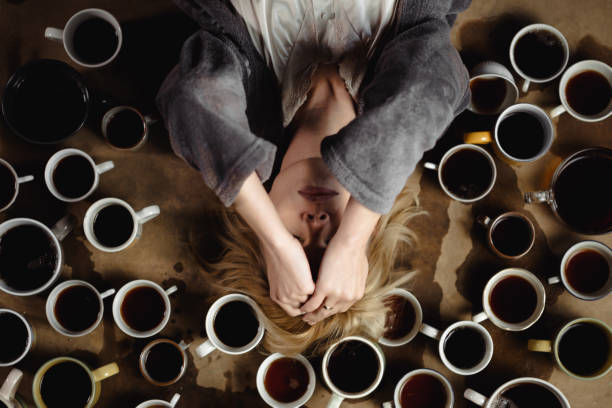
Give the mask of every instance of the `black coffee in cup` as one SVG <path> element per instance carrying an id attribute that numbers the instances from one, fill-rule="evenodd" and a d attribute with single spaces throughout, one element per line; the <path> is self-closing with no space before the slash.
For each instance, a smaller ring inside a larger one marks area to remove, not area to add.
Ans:
<path id="1" fill-rule="evenodd" d="M 93 387 L 91 378 L 88 372 L 80 365 L 72 361 L 63 361 L 54 365 L 45 372 L 42 378 L 40 386 L 40 391 L 42 399 L 48 408 L 82 408 L 87 405 L 92 397 L 93 391 Z"/>
<path id="2" fill-rule="evenodd" d="M 499 123 L 498 134 L 499 145 L 504 152 L 516 159 L 531 159 L 539 154 L 544 146 L 545 142 L 545 131 L 539 119 L 531 114 L 526 112 L 517 112 L 507 116 Z"/>
<path id="3" fill-rule="evenodd" d="M 482 361 L 486 352 L 486 344 L 482 334 L 477 330 L 471 327 L 460 327 L 455 329 L 447 335 L 443 347 L 444 353 L 449 362 L 454 366 L 461 369 L 469 369 L 474 367 Z"/>
<path id="4" fill-rule="evenodd" d="M 514 406 L 521 408 L 563 408 L 563 406 L 555 393 L 543 385 L 532 383 L 518 383 L 502 393 L 503 398 L 511 401 L 515 404 Z"/>
<path id="5" fill-rule="evenodd" d="M 471 101 L 474 108 L 477 112 L 484 114 L 490 113 L 491 114 L 498 112 L 506 98 L 507 88 L 506 80 L 498 77 L 494 77 L 490 78 L 476 78 L 470 81 Z"/>
<path id="6" fill-rule="evenodd" d="M 565 56 L 565 52 L 561 39 L 549 31 L 545 30 L 534 30 L 523 35 L 516 43 L 514 51 L 515 59 L 517 66 L 528 76 L 538 79 L 545 79 L 555 75 L 562 68 Z"/>
<path id="7" fill-rule="evenodd" d="M 75 332 L 81 332 L 88 329 L 96 323 L 101 310 L 98 294 L 89 287 L 82 285 L 75 285 L 66 288 L 58 294 L 54 308 L 54 313 L 55 317 L 61 326 L 70 331 Z"/>
<path id="8" fill-rule="evenodd" d="M 96 17 L 82 21 L 74 30 L 73 39 L 73 45 L 77 58 L 87 64 L 96 64 L 101 63 L 111 58 L 116 51 L 118 46 L 119 38 L 114 26 L 106 20 Z"/>
<path id="9" fill-rule="evenodd" d="M 558 345 L 558 355 L 559 359 L 566 369 L 575 374 L 586 377 L 595 375 L 606 366 L 611 354 L 611 349 L 610 338 L 606 330 L 601 326 L 593 323 L 585 322 L 581 322 L 573 325 L 562 335 Z"/>
<path id="10" fill-rule="evenodd" d="M 389 310 L 386 315 L 385 330 L 383 334 L 383 337 L 390 340 L 395 340 L 400 339 L 408 334 L 414 327 L 417 315 L 413 306 L 407 299 L 402 296 L 397 295 L 393 295 L 385 299 L 385 304 Z"/>
<path id="11" fill-rule="evenodd" d="M 182 350 L 178 348 L 176 344 L 165 341 L 161 341 L 153 345 L 146 353 L 144 357 L 145 361 L 144 365 L 147 373 L 153 381 L 163 384 L 173 382 L 182 374 L 185 361 Z"/>
<path id="12" fill-rule="evenodd" d="M 2 333 L 2 347 L 0 347 L 0 364 L 7 364 L 15 361 L 25 352 L 30 342 L 30 337 L 28 329 L 23 321 L 19 317 L 12 313 L 4 311 L 0 311 L 0 333 Z"/>
<path id="13" fill-rule="evenodd" d="M 89 160 L 83 156 L 79 155 L 71 155 L 63 158 L 58 162 L 53 172 L 53 183 L 58 192 L 62 195 L 68 198 L 75 199 L 83 196 L 89 192 L 95 181 L 95 172 L 93 167 Z"/>
<path id="14" fill-rule="evenodd" d="M 44 285 L 53 277 L 58 261 L 58 249 L 48 232 L 35 225 L 29 224 L 25 225 L 18 225 L 10 229 L 0 236 L 0 277 L 8 287 L 17 291 L 32 291 Z"/>
<path id="15" fill-rule="evenodd" d="M 299 400 L 306 392 L 310 381 L 307 369 L 299 360 L 287 357 L 282 357 L 272 362 L 267 369 L 264 379 L 264 385 L 266 390 L 271 397 L 277 401 L 284 403 L 288 403 Z"/>
<path id="16" fill-rule="evenodd" d="M 530 248 L 533 237 L 533 232 L 529 223 L 521 217 L 509 215 L 496 222 L 491 231 L 491 240 L 494 247 L 503 254 L 509 256 L 519 256 Z"/>
<path id="17" fill-rule="evenodd" d="M 15 177 L 13 173 L 4 163 L 0 162 L 0 209 L 4 208 L 12 201 L 15 196 L 16 192 L 16 181 Z"/>
<path id="18" fill-rule="evenodd" d="M 603 288 L 608 282 L 610 275 L 610 267 L 606 257 L 597 251 L 590 249 L 586 249 L 573 254 L 565 266 L 565 276 L 568 284 L 575 290 L 580 293 L 589 295 L 597 292 Z"/>
<path id="19" fill-rule="evenodd" d="M 238 348 L 248 345 L 257 335 L 260 324 L 252 307 L 245 302 L 238 300 L 234 300 L 224 304 L 216 313 L 213 325 L 215 334 L 222 343 L 229 347 Z"/>
<path id="20" fill-rule="evenodd" d="M 166 310 L 166 304 L 162 295 L 154 288 L 147 286 L 140 286 L 132 289 L 127 292 L 122 302 L 120 311 L 122 317 L 125 322 L 131 329 L 142 332 L 146 332 L 155 328 L 161 324 L 165 316 Z"/>
<path id="21" fill-rule="evenodd" d="M 332 383 L 343 392 L 348 393 L 358 393 L 364 391 L 374 384 L 381 369 L 379 359 L 375 350 L 369 345 L 361 341 L 355 340 L 350 340 L 339 344 L 330 356 L 327 365 L 327 372 Z"/>
<path id="22" fill-rule="evenodd" d="M 609 105 L 612 99 L 612 88 L 609 82 L 603 75 L 596 71 L 591 70 L 587 70 L 576 75 L 568 81 L 565 89 L 567 101 L 570 107 L 578 113 L 587 116 L 596 115 L 604 111 Z"/>
<path id="23" fill-rule="evenodd" d="M 118 148 L 129 149 L 139 144 L 142 140 L 145 134 L 145 123 L 141 115 L 132 109 L 125 108 L 117 112 L 110 117 L 106 126 L 106 137 L 110 144 Z"/>
<path id="24" fill-rule="evenodd" d="M 418 374 L 409 378 L 404 384 L 400 393 L 400 408 L 445 408 L 448 398 L 446 388 L 440 379 L 428 374 Z"/>
<path id="25" fill-rule="evenodd" d="M 525 278 L 518 276 L 507 276 L 495 284 L 489 295 L 489 302 L 492 312 L 501 320 L 505 322 L 514 324 L 523 322 L 531 317 L 537 306 L 537 294 L 535 289 Z"/>
<path id="26" fill-rule="evenodd" d="M 118 204 L 111 204 L 101 209 L 96 215 L 94 219 L 93 229 L 95 237 L 101 245 L 112 248 L 121 246 L 129 240 L 134 230 L 134 221 L 131 213 L 125 206 Z"/>
<path id="27" fill-rule="evenodd" d="M 485 155 L 477 150 L 465 148 L 458 150 L 449 156 L 443 164 L 441 172 L 441 180 L 448 190 L 453 194 L 462 199 L 472 199 L 481 196 L 490 186 L 494 176 L 494 171 L 491 163 Z"/>

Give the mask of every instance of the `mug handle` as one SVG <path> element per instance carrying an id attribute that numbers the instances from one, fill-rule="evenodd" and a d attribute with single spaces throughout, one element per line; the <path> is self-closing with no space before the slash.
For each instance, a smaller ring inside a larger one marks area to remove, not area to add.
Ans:
<path id="1" fill-rule="evenodd" d="M 101 367 L 97 369 L 92 372 L 95 382 L 99 382 L 107 378 L 119 373 L 119 366 L 115 363 L 111 363 Z"/>
<path id="2" fill-rule="evenodd" d="M 552 342 L 549 340 L 545 340 L 529 339 L 527 348 L 531 351 L 551 353 L 552 351 Z"/>
<path id="3" fill-rule="evenodd" d="M 59 220 L 51 229 L 51 230 L 54 235 L 60 242 L 73 230 L 77 223 L 77 220 L 75 216 L 71 214 L 69 214 Z"/>
<path id="4" fill-rule="evenodd" d="M 527 93 L 530 85 L 531 81 L 527 79 L 524 80 L 524 81 L 521 89 L 523 93 Z"/>
<path id="5" fill-rule="evenodd" d="M 147 126 L 150 126 L 156 123 L 160 120 L 158 116 L 150 115 L 145 115 L 144 118 L 145 122 Z"/>
<path id="6" fill-rule="evenodd" d="M 170 407 L 175 407 L 178 402 L 178 401 L 180 398 L 180 394 L 177 393 L 176 392 L 169 403 L 172 406 Z"/>
<path id="7" fill-rule="evenodd" d="M 477 405 L 482 406 L 486 403 L 487 398 L 483 395 L 477 392 L 470 388 L 467 388 L 464 392 L 464 398 L 465 398 L 470 401 Z"/>
<path id="8" fill-rule="evenodd" d="M 180 348 L 184 351 L 186 351 L 189 347 L 191 343 L 185 343 L 182 339 L 178 344 Z"/>
<path id="9" fill-rule="evenodd" d="M 477 314 L 472 317 L 472 321 L 476 323 L 480 323 L 488 319 L 488 315 L 484 311 Z"/>
<path id="10" fill-rule="evenodd" d="M 114 163 L 111 161 L 106 161 L 95 166 L 96 170 L 97 173 L 100 174 L 104 173 L 114 168 Z"/>
<path id="11" fill-rule="evenodd" d="M 559 276 L 551 276 L 553 277 L 549 277 L 547 281 L 548 281 L 548 284 L 557 284 L 561 282 L 561 280 Z"/>
<path id="12" fill-rule="evenodd" d="M 488 144 L 493 141 L 493 137 L 490 131 L 476 131 L 472 132 L 464 133 L 463 139 L 464 143 L 471 144 Z"/>
<path id="13" fill-rule="evenodd" d="M 63 30 L 61 29 L 51 27 L 47 27 L 45 30 L 44 35 L 45 38 L 51 40 L 58 42 L 63 43 Z"/>
<path id="14" fill-rule="evenodd" d="M 423 323 L 420 328 L 419 331 L 423 334 L 427 336 L 436 340 L 440 339 L 441 334 L 439 330 L 427 324 Z"/>
<path id="15" fill-rule="evenodd" d="M 146 207 L 136 213 L 137 222 L 140 224 L 143 224 L 151 220 L 156 217 L 160 214 L 160 207 L 156 205 L 152 205 L 147 207 Z"/>
<path id="16" fill-rule="evenodd" d="M 169 296 L 178 291 L 178 287 L 175 285 L 174 285 L 169 288 L 165 290 L 166 295 L 168 295 Z"/>
<path id="17" fill-rule="evenodd" d="M 566 112 L 566 110 L 564 106 L 562 105 L 558 105 L 558 106 L 552 109 L 549 114 L 550 114 L 551 117 L 554 118 Z"/>
<path id="18" fill-rule="evenodd" d="M 216 349 L 216 348 L 209 339 L 206 339 L 203 343 L 198 346 L 195 351 L 197 356 L 200 358 L 202 358 L 206 356 Z"/>
<path id="19" fill-rule="evenodd" d="M 546 190 L 542 191 L 529 192 L 524 193 L 524 201 L 529 204 L 534 203 L 541 203 L 543 202 L 550 203 L 554 200 L 552 190 Z"/>
<path id="20" fill-rule="evenodd" d="M 115 295 L 115 289 L 110 289 L 100 294 L 101 298 L 104 299 L 107 297 L 112 296 L 114 293 Z"/>
<path id="21" fill-rule="evenodd" d="M 345 398 L 337 394 L 333 393 L 326 406 L 326 408 L 336 408 L 340 407 L 340 406 L 344 399 Z"/>
<path id="22" fill-rule="evenodd" d="M 23 375 L 23 371 L 13 368 L 9 373 L 5 381 L 0 389 L 0 396 L 9 401 L 13 401 L 15 397 L 16 392 L 22 379 Z"/>
<path id="23" fill-rule="evenodd" d="M 381 408 L 393 408 L 393 403 L 390 401 L 386 401 L 388 402 L 383 402 L 381 406 Z"/>
<path id="24" fill-rule="evenodd" d="M 488 216 L 482 215 L 480 215 L 476 217 L 476 221 L 482 226 L 486 228 L 487 228 L 490 226 L 491 220 Z"/>
<path id="25" fill-rule="evenodd" d="M 428 169 L 436 171 L 438 170 L 438 165 L 430 162 L 425 162 L 424 165 L 425 168 Z"/>
<path id="26" fill-rule="evenodd" d="M 34 180 L 34 176 L 30 175 L 26 175 L 18 178 L 17 181 L 18 184 L 26 183 L 31 181 Z"/>

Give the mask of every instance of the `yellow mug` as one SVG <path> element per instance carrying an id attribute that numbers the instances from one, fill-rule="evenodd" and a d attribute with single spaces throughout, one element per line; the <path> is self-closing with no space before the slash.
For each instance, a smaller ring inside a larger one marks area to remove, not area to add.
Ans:
<path id="1" fill-rule="evenodd" d="M 83 400 L 83 408 L 92 408 L 98 400 L 101 392 L 101 381 L 118 373 L 120 369 L 116 363 L 112 363 L 93 370 L 79 360 L 69 357 L 58 357 L 49 361 L 39 368 L 34 377 L 32 385 L 32 391 L 35 404 L 37 408 L 53 408 L 62 406 L 62 402 L 69 398 Z M 88 385 L 91 386 L 88 397 L 84 387 Z M 51 373 L 54 377 L 49 377 Z"/>

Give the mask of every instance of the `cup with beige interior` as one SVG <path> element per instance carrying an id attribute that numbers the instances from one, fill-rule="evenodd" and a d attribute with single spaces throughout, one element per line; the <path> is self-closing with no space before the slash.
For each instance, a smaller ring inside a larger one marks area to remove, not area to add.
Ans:
<path id="1" fill-rule="evenodd" d="M 382 336 L 377 340 L 381 344 L 390 347 L 397 347 L 406 344 L 417 336 L 423 320 L 423 314 L 422 309 L 418 300 L 413 294 L 406 290 L 401 288 L 394 288 L 388 294 L 384 302 L 388 309 L 386 316 L 385 329 Z"/>

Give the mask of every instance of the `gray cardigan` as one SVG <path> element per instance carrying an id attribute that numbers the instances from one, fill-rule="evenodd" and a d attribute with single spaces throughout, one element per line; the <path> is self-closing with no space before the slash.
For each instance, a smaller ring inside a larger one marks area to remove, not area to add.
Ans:
<path id="1" fill-rule="evenodd" d="M 375 212 L 386 213 L 391 209 L 394 201 L 425 151 L 431 149 L 456 115 L 466 108 L 469 101 L 468 74 L 457 52 L 451 45 L 449 32 L 457 14 L 469 6 L 470 0 L 398 0 L 397 10 L 369 65 L 359 92 L 356 118 L 336 134 L 326 137 L 321 146 L 322 157 L 332 173 L 354 198 Z M 157 96 L 157 105 L 166 125 L 174 151 L 201 172 L 205 182 L 227 207 L 232 204 L 245 178 L 255 170 L 264 182 L 277 170 L 289 142 L 282 126 L 280 95 L 276 79 L 253 45 L 243 21 L 228 2 L 221 0 L 173 0 L 203 28 L 185 41 L 178 64 L 166 78 Z"/>

